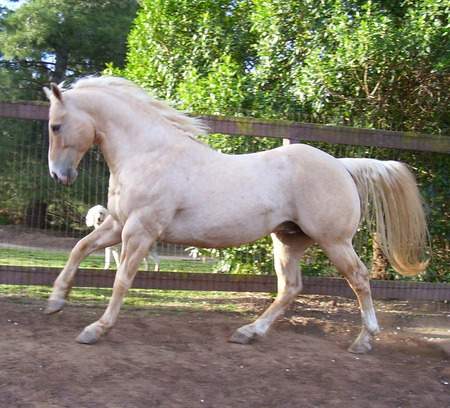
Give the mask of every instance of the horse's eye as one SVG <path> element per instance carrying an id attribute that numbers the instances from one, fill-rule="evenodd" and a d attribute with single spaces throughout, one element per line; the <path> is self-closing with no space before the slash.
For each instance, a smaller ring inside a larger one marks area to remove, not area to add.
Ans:
<path id="1" fill-rule="evenodd" d="M 61 126 L 61 124 L 53 124 L 55 125 L 51 125 L 51 128 L 53 132 L 56 132 L 60 130 Z"/>

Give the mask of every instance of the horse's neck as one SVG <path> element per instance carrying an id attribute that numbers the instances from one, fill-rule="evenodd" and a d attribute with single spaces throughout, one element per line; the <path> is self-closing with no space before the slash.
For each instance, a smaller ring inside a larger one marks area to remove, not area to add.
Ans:
<path id="1" fill-rule="evenodd" d="M 181 139 L 178 144 L 171 137 L 169 140 L 161 141 L 161 133 L 155 132 L 150 129 L 141 135 L 135 134 L 129 134 L 121 133 L 116 131 L 110 132 L 106 135 L 104 143 L 100 147 L 107 163 L 111 173 L 118 179 L 121 174 L 129 174 L 129 170 L 137 173 L 135 174 L 144 173 L 151 175 L 149 168 L 156 168 L 160 166 L 162 162 L 169 166 L 167 158 L 179 156 L 182 151 L 185 140 Z"/>
<path id="2" fill-rule="evenodd" d="M 163 155 L 174 146 L 179 146 L 188 138 L 160 116 L 157 112 L 145 111 L 125 103 L 112 100 L 103 101 L 94 101 L 89 104 L 88 108 L 96 123 L 96 130 L 97 134 L 96 141 L 103 153 L 111 172 L 116 172 L 128 166 L 136 166 L 137 161 L 146 160 L 148 164 L 153 158 Z"/>
<path id="3" fill-rule="evenodd" d="M 184 151 L 189 151 L 190 155 L 207 155 L 206 150 L 211 150 L 194 139 L 185 134 L 161 115 L 158 111 L 144 104 L 140 104 L 133 100 L 123 100 L 108 91 L 98 91 L 94 92 L 90 89 L 89 94 L 84 91 L 77 92 L 77 101 L 91 116 L 94 120 L 97 134 L 96 141 L 102 151 L 112 175 L 118 180 L 121 171 L 140 166 L 144 169 L 154 165 L 162 157 L 173 157 L 178 160 Z"/>

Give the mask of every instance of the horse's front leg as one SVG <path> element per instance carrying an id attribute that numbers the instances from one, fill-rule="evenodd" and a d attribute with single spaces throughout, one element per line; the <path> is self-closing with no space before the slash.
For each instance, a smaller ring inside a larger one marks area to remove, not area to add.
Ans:
<path id="1" fill-rule="evenodd" d="M 159 271 L 160 261 L 156 248 L 156 244 L 153 244 L 150 249 L 149 253 L 144 259 L 145 266 L 147 271 L 151 270 L 150 269 L 150 259 L 152 258 L 155 264 L 154 271 Z"/>
<path id="2" fill-rule="evenodd" d="M 111 217 L 107 217 L 104 223 L 87 236 L 80 240 L 75 246 L 71 252 L 68 262 L 55 281 L 52 293 L 49 299 L 44 314 L 50 314 L 59 311 L 64 307 L 69 293 L 72 287 L 73 281 L 79 265 L 89 254 L 96 250 L 115 245 L 121 241 L 121 236 L 122 226 L 116 222 Z"/>
<path id="3" fill-rule="evenodd" d="M 127 221 L 123 234 L 123 241 L 120 265 L 117 271 L 114 283 L 112 297 L 104 314 L 99 320 L 86 327 L 76 339 L 77 342 L 85 344 L 91 344 L 95 343 L 112 329 L 115 324 L 125 295 L 131 286 L 134 278 L 143 259 L 147 253 L 151 244 L 154 240 L 142 227 L 139 222 L 133 222 Z"/>
<path id="4" fill-rule="evenodd" d="M 154 243 L 150 249 L 150 255 L 153 259 L 155 263 L 154 271 L 159 271 L 160 263 L 160 259 L 157 252 L 156 245 Z"/>

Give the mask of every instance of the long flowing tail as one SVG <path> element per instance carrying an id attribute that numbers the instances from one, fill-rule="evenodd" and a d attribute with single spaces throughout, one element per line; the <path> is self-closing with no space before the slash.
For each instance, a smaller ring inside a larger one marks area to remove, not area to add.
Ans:
<path id="1" fill-rule="evenodd" d="M 363 215 L 367 218 L 370 225 L 375 217 L 377 231 L 381 239 L 380 246 L 393 268 L 404 276 L 414 276 L 426 268 L 428 264 L 425 255 L 428 233 L 423 206 L 423 201 L 416 184 L 415 177 L 405 164 L 394 161 L 382 161 L 371 159 L 361 159 L 345 158 L 340 160 L 351 174 L 357 187 L 360 197 Z"/>

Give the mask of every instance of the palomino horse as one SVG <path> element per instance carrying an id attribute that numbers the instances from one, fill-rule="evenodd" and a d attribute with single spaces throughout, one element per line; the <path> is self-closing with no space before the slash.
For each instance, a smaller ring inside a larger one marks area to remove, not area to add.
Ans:
<path id="1" fill-rule="evenodd" d="M 352 239 L 359 225 L 362 211 L 374 213 L 385 253 L 393 267 L 402 274 L 415 275 L 426 267 L 423 251 L 427 233 L 421 198 L 413 176 L 405 165 L 397 162 L 384 162 L 367 159 L 336 159 L 322 151 L 306 145 L 298 144 L 252 154 L 228 155 L 215 151 L 194 137 L 206 133 L 201 123 L 150 97 L 142 90 L 125 79 L 110 77 L 93 77 L 80 80 L 69 89 L 62 89 L 52 83 L 45 91 L 51 102 L 49 120 L 50 137 L 49 168 L 52 177 L 62 185 L 70 185 L 77 177 L 76 169 L 85 152 L 94 144 L 100 147 L 111 172 L 108 201 L 109 215 L 103 224 L 75 245 L 65 267 L 56 280 L 46 310 L 48 314 L 61 310 L 64 306 L 80 262 L 93 251 L 123 242 L 121 257 L 109 305 L 101 318 L 84 329 L 76 340 L 81 343 L 95 343 L 115 326 L 121 305 L 142 260 L 155 240 L 170 243 L 206 247 L 230 247 L 252 242 L 271 233 L 274 243 L 275 265 L 278 281 L 278 296 L 266 312 L 254 322 L 238 329 L 230 338 L 231 342 L 246 343 L 258 336 L 264 336 L 272 325 L 302 288 L 300 260 L 306 249 L 314 243 L 319 245 L 356 293 L 361 308 L 362 330 L 348 350 L 362 354 L 371 349 L 370 340 L 379 330 L 371 296 L 368 270 L 352 248 Z M 370 211 L 366 209 L 370 200 Z"/>

